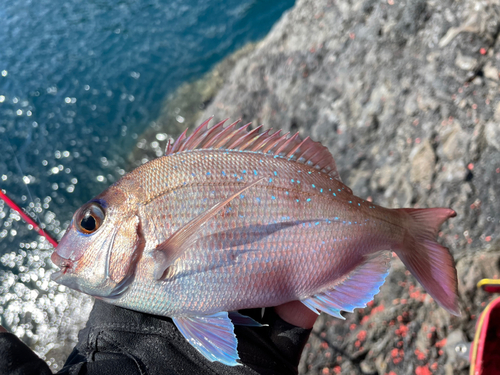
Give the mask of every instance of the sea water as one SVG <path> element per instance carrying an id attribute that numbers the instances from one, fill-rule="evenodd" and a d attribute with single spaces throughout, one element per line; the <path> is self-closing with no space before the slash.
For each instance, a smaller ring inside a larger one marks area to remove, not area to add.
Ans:
<path id="1" fill-rule="evenodd" d="M 194 80 L 227 55 L 247 43 L 262 38 L 287 8 L 293 6 L 294 0 L 267 1 L 263 0 L 147 0 L 143 1 L 121 0 L 66 1 L 50 0 L 18 0 L 3 3 L 0 10 L 0 187 L 42 225 L 54 238 L 59 239 L 76 209 L 126 173 L 130 165 L 126 159 L 141 133 L 158 117 L 164 98 L 184 82 Z M 92 304 L 90 298 L 49 281 L 54 268 L 49 258 L 53 248 L 0 200 L 0 323 L 27 343 L 57 370 L 75 342 L 77 333 L 84 323 Z"/>

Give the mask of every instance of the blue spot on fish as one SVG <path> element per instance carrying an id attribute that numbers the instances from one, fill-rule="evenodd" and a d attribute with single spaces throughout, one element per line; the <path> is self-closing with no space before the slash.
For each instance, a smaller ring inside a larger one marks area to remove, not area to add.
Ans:
<path id="1" fill-rule="evenodd" d="M 315 184 L 312 184 L 312 187 L 315 188 L 316 187 Z"/>
<path id="2" fill-rule="evenodd" d="M 272 182 L 273 181 L 272 178 L 269 178 L 269 182 Z"/>
<path id="3" fill-rule="evenodd" d="M 242 193 L 240 196 L 240 199 L 243 199 L 245 197 Z"/>
<path id="4" fill-rule="evenodd" d="M 291 183 L 295 182 L 294 181 L 294 179 L 291 179 Z"/>
<path id="5" fill-rule="evenodd" d="M 257 204 L 258 203 L 262 202 L 261 201 L 261 198 L 260 197 L 256 197 Z"/>
<path id="6" fill-rule="evenodd" d="M 278 172 L 274 171 L 274 175 L 277 176 L 277 173 Z"/>
<path id="7" fill-rule="evenodd" d="M 225 171 L 222 171 L 222 175 L 225 176 L 226 176 L 226 175 Z"/>
<path id="8" fill-rule="evenodd" d="M 271 197 L 274 201 L 276 198 L 275 196 L 271 196 Z"/>
<path id="9" fill-rule="evenodd" d="M 242 173 L 245 174 L 246 174 L 246 170 L 243 170 Z"/>
<path id="10" fill-rule="evenodd" d="M 211 174 L 212 173 L 208 172 L 207 171 L 206 176 L 210 176 Z"/>
<path id="11" fill-rule="evenodd" d="M 107 208 L 108 206 L 107 202 L 105 200 L 101 199 L 95 199 L 91 201 L 94 202 L 95 202 L 100 204 L 103 208 Z"/>
<path id="12" fill-rule="evenodd" d="M 310 202 L 311 200 L 311 198 L 307 198 L 307 202 Z"/>
<path id="13" fill-rule="evenodd" d="M 257 171 L 255 170 L 253 171 L 254 175 L 257 175 Z"/>
<path id="14" fill-rule="evenodd" d="M 321 194 L 323 192 L 323 188 L 321 188 L 320 190 Z"/>

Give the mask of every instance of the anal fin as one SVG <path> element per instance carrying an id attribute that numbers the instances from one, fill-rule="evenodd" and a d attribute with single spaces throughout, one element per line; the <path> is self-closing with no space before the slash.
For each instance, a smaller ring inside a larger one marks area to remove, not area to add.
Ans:
<path id="1" fill-rule="evenodd" d="M 363 308 L 378 293 L 380 288 L 383 284 L 390 268 L 390 253 L 384 252 L 370 256 L 361 264 L 340 280 L 338 280 L 326 291 L 315 295 L 300 301 L 306 306 L 314 312 L 319 314 L 319 310 L 341 319 L 346 319 L 341 315 L 341 311 L 346 311 L 351 312 L 356 308 Z"/>
<path id="2" fill-rule="evenodd" d="M 237 350 L 237 340 L 234 331 L 234 327 L 229 317 L 227 312 L 220 312 L 212 315 L 195 317 L 183 317 L 171 318 L 186 340 L 206 358 L 211 362 L 218 361 L 230 366 L 241 365 L 237 361 L 239 357 Z"/>

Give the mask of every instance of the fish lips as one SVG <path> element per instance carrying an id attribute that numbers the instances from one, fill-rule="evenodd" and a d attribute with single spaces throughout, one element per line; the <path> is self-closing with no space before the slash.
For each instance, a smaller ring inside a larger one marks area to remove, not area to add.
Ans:
<path id="1" fill-rule="evenodd" d="M 60 270 L 55 272 L 51 275 L 51 279 L 56 282 L 67 286 L 73 289 L 79 290 L 78 284 L 77 284 L 75 279 L 72 274 L 73 266 L 74 268 L 74 263 L 72 260 L 61 257 L 56 251 L 51 255 L 51 259 L 54 264 L 60 268 Z"/>

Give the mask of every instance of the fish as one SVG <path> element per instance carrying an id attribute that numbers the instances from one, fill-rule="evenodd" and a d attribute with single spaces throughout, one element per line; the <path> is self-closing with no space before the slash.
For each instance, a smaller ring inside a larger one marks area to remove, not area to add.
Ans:
<path id="1" fill-rule="evenodd" d="M 366 305 L 379 292 L 389 271 L 391 254 L 395 252 L 407 268 L 439 305 L 451 314 L 459 315 L 456 267 L 450 251 L 436 241 L 439 228 L 447 219 L 457 215 L 451 208 L 410 208 L 388 209 L 356 196 L 342 181 L 334 159 L 327 147 L 306 137 L 302 140 L 299 135 L 239 125 L 239 120 L 227 126 L 225 120 L 209 127 L 210 117 L 187 136 L 187 128 L 175 142 L 168 142 L 165 155 L 146 163 L 132 171 L 78 209 L 51 258 L 53 263 L 61 269 L 51 276 L 56 282 L 115 305 L 142 312 L 171 318 L 186 340 L 210 361 L 218 361 L 230 366 L 240 365 L 233 324 L 260 326 L 258 322 L 237 312 L 242 309 L 271 307 L 297 300 L 318 315 L 321 311 L 343 320 L 342 311 L 351 312 Z"/>

